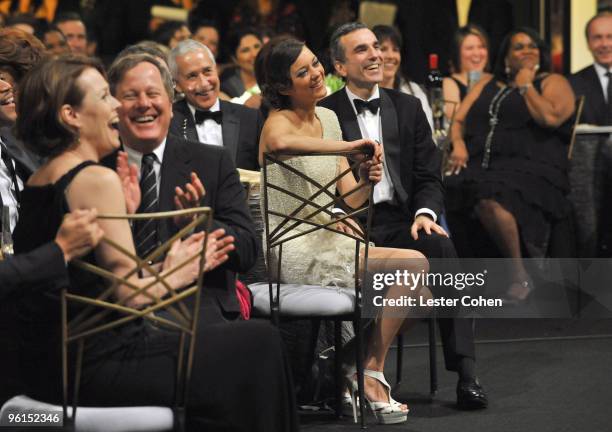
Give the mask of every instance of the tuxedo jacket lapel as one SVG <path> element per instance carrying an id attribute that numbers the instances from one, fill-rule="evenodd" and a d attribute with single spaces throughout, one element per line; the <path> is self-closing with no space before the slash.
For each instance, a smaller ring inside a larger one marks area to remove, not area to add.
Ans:
<path id="1" fill-rule="evenodd" d="M 232 106 L 228 103 L 224 101 L 220 101 L 220 108 L 223 113 L 222 126 L 222 131 L 223 145 L 230 153 L 232 160 L 236 161 L 238 146 L 238 142 L 240 130 L 240 123 L 239 118 Z"/>
<path id="2" fill-rule="evenodd" d="M 168 134 L 161 169 L 161 179 L 159 197 L 159 211 L 170 211 L 175 209 L 174 200 L 175 193 L 174 190 L 176 186 L 183 188 L 186 181 L 190 175 L 190 155 L 187 148 L 183 145 L 175 138 Z M 169 237 L 169 230 L 165 225 L 159 227 L 160 231 L 159 239 L 163 241 Z"/>
<path id="3" fill-rule="evenodd" d="M 187 103 L 185 99 L 175 104 L 174 115 L 180 117 L 176 120 L 178 120 L 178 125 L 180 129 L 180 136 L 185 139 L 192 141 L 199 141 L 197 132 L 195 122 Z"/>
<path id="4" fill-rule="evenodd" d="M 352 106 L 349 98 L 345 90 L 342 89 L 336 113 L 340 124 L 343 130 L 345 140 L 350 141 L 361 139 L 362 137 L 357 118 Z"/>
<path id="5" fill-rule="evenodd" d="M 380 105 L 381 131 L 383 139 L 383 145 L 385 157 L 385 163 L 389 172 L 395 190 L 401 202 L 407 201 L 407 194 L 403 188 L 400 176 L 400 138 L 397 112 L 389 96 L 385 93 L 384 89 L 380 89 Z"/>
<path id="6" fill-rule="evenodd" d="M 585 102 L 591 106 L 591 112 L 596 113 L 598 119 L 600 124 L 605 124 L 606 120 L 606 103 L 602 88 L 594 66 L 590 66 L 588 74 L 589 81 L 593 84 L 589 86 Z"/>

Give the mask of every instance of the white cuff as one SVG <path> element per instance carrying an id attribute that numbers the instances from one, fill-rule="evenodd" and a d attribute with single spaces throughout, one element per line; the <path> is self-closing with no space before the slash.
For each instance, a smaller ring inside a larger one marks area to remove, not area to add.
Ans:
<path id="1" fill-rule="evenodd" d="M 436 213 L 432 210 L 428 208 L 422 208 L 418 210 L 417 210 L 415 214 L 415 218 L 421 214 L 426 214 L 432 217 L 433 221 L 436 222 L 437 222 L 437 217 Z"/>

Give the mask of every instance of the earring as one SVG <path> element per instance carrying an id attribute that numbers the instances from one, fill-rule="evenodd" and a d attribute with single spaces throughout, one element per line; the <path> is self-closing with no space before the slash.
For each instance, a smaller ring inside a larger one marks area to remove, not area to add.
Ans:
<path id="1" fill-rule="evenodd" d="M 506 62 L 505 67 L 505 69 L 504 70 L 506 75 L 509 76 L 511 71 L 511 70 L 508 64 Z"/>

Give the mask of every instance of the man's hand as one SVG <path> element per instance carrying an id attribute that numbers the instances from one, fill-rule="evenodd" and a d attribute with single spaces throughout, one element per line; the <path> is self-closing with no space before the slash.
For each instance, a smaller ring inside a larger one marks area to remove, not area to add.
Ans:
<path id="1" fill-rule="evenodd" d="M 117 166 L 116 171 L 120 178 L 123 187 L 123 191 L 125 196 L 127 213 L 132 214 L 136 213 L 140 204 L 141 198 L 141 193 L 138 175 L 139 175 L 137 166 L 134 164 L 129 165 L 127 152 L 120 151 L 119 150 L 117 158 Z"/>
<path id="2" fill-rule="evenodd" d="M 206 193 L 205 189 L 199 178 L 195 172 L 191 172 L 191 181 L 185 185 L 184 190 L 177 186 L 175 189 L 175 196 L 174 201 L 177 210 L 180 210 L 199 207 L 202 199 Z M 193 220 L 193 216 L 176 217 L 174 220 L 175 224 L 180 227 L 185 226 Z"/>
<path id="3" fill-rule="evenodd" d="M 358 224 L 351 218 L 346 218 L 341 221 L 339 221 L 335 224 L 334 228 L 341 232 L 361 238 L 361 231 L 358 227 Z"/>
<path id="4" fill-rule="evenodd" d="M 71 213 L 65 215 L 62 223 L 55 238 L 55 241 L 62 251 L 66 262 L 68 262 L 75 258 L 85 255 L 97 245 L 104 234 L 96 221 L 97 213 L 96 209 L 90 210 L 76 210 Z"/>
<path id="5" fill-rule="evenodd" d="M 418 231 L 422 229 L 429 235 L 431 235 L 432 231 L 437 233 L 445 237 L 449 237 L 445 230 L 441 226 L 436 223 L 428 216 L 424 214 L 420 214 L 415 218 L 414 222 L 411 227 L 411 234 L 413 239 L 416 240 L 418 239 Z"/>
<path id="6" fill-rule="evenodd" d="M 225 230 L 220 228 L 208 234 L 207 238 L 206 261 L 204 271 L 207 272 L 213 270 L 227 261 L 229 257 L 230 252 L 235 249 L 234 240 L 235 242 L 234 236 L 225 235 Z"/>

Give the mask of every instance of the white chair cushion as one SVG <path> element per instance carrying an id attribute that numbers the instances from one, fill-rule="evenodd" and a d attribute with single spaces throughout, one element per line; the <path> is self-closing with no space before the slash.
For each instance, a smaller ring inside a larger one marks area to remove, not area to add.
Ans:
<path id="1" fill-rule="evenodd" d="M 280 284 L 280 309 L 282 315 L 291 316 L 302 316 L 306 315 L 327 316 L 346 314 L 354 312 L 355 296 L 355 290 L 331 287 L 322 287 L 318 285 Z M 255 313 L 263 315 L 270 315 L 269 285 L 266 281 L 247 285 L 253 295 L 253 306 Z M 273 292 L 276 292 L 276 284 L 273 284 Z"/>
<path id="2" fill-rule="evenodd" d="M 78 407 L 75 428 L 77 432 L 160 432 L 173 430 L 173 412 L 169 407 L 147 406 L 137 407 Z M 12 397 L 5 403 L 0 411 L 0 425 L 8 425 L 8 414 L 47 413 L 59 413 L 61 418 L 62 407 L 38 401 L 23 395 Z M 68 415 L 72 416 L 72 408 L 68 407 Z"/>

